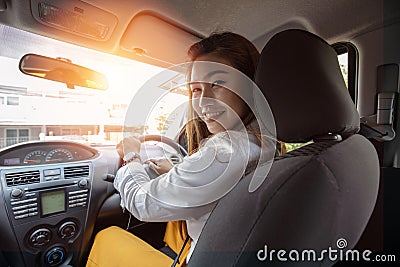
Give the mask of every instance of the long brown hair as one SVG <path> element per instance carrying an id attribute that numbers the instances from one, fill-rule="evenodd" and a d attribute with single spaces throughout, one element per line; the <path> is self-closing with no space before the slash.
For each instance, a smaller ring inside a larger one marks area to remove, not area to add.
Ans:
<path id="1" fill-rule="evenodd" d="M 202 55 L 211 54 L 211 53 L 229 61 L 232 66 L 246 75 L 253 81 L 260 54 L 255 46 L 248 40 L 242 36 L 231 32 L 224 32 L 220 33 L 214 33 L 191 46 L 188 51 L 189 60 L 192 62 Z M 190 155 L 196 152 L 199 147 L 202 140 L 211 136 L 205 123 L 196 115 L 192 105 L 188 104 L 188 121 L 186 125 L 186 133 L 188 149 L 188 154 Z M 248 126 L 252 120 L 253 122 L 254 116 L 249 107 L 250 112 L 248 114 L 243 120 L 243 125 Z M 190 89 L 188 89 L 189 98 L 191 103 L 192 99 L 192 94 Z"/>

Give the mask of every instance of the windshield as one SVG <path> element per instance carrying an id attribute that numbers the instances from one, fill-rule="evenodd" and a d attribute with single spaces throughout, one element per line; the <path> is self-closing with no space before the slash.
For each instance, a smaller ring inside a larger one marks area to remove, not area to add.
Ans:
<path id="1" fill-rule="evenodd" d="M 19 30 L 0 24 L 0 68 L 1 72 L 0 81 L 0 149 L 21 142 L 36 140 L 50 140 L 54 139 L 71 140 L 92 145 L 114 145 L 122 139 L 126 112 L 132 99 L 143 84 L 164 69 L 155 66 L 88 49 Z M 106 75 L 109 86 L 107 90 L 103 91 L 79 87 L 68 89 L 66 84 L 37 78 L 22 74 L 18 67 L 20 59 L 28 52 L 55 58 L 60 57 L 69 59 L 73 63 L 87 67 Z M 174 139 L 181 125 L 177 125 L 168 131 L 164 124 L 175 105 L 187 100 L 183 93 L 168 93 L 156 106 L 145 125 L 140 124 L 130 125 L 129 131 L 136 135 L 147 134 L 165 134 Z M 161 90 L 169 92 L 164 83 L 147 90 Z M 182 117 L 178 121 L 182 125 Z M 145 103 L 151 105 L 156 103 Z"/>

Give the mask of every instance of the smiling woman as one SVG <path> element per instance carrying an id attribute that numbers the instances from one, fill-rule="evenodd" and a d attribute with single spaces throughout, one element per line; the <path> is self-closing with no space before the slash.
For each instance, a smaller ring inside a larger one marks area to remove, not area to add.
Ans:
<path id="1" fill-rule="evenodd" d="M 119 169 L 114 181 L 114 186 L 121 195 L 121 206 L 125 208 L 141 221 L 154 221 L 169 222 L 165 236 L 166 247 L 160 250 L 156 250 L 137 237 L 120 229 L 113 227 L 104 230 L 97 235 L 86 266 L 168 266 L 175 260 L 174 266 L 182 266 L 188 261 L 195 248 L 204 226 L 212 210 L 220 199 L 236 186 L 243 175 L 255 170 L 259 162 L 267 159 L 271 162 L 275 148 L 273 143 L 260 139 L 261 127 L 254 114 L 247 104 L 257 88 L 252 81 L 259 54 L 256 49 L 248 40 L 237 34 L 227 32 L 213 35 L 193 45 L 189 50 L 189 54 L 192 58 L 188 69 L 189 113 L 186 136 L 189 142 L 189 157 L 185 157 L 180 164 L 173 166 L 168 159 L 151 158 L 145 162 L 159 175 L 156 179 L 151 179 L 140 162 L 141 144 L 136 137 L 126 137 L 117 149 L 124 160 L 124 166 Z M 210 42 L 206 51 L 198 50 L 195 55 L 194 50 L 203 46 Z M 108 243 L 119 243 L 119 247 L 109 248 Z M 134 262 L 128 255 L 146 255 L 141 257 L 134 257 Z M 118 258 L 118 262 L 114 262 L 110 255 Z M 262 147 L 267 149 L 269 153 L 263 152 Z M 177 220 L 184 223 L 177 226 Z M 269 125 L 275 125 L 272 120 Z"/>
<path id="2" fill-rule="evenodd" d="M 216 133 L 226 129 L 232 129 L 234 125 L 229 125 L 238 121 L 237 115 L 246 127 L 254 118 L 254 115 L 244 101 L 235 94 L 234 90 L 246 90 L 246 86 L 243 85 L 243 81 L 231 80 L 239 77 L 236 75 L 229 75 L 228 69 L 213 71 L 212 68 L 216 65 L 204 64 L 198 64 L 199 68 L 194 64 L 188 78 L 191 81 L 189 93 L 189 98 L 192 99 L 193 105 L 190 105 L 188 115 L 189 121 L 186 127 L 188 134 L 188 148 L 189 154 L 195 151 L 203 139 L 208 137 L 212 133 Z M 207 39 L 197 43 L 190 48 L 188 52 L 190 58 L 193 62 L 198 61 L 205 61 L 214 62 L 230 66 L 237 69 L 246 75 L 248 78 L 253 79 L 259 56 L 258 52 L 254 45 L 241 36 L 230 33 L 213 34 Z M 215 118 L 206 115 L 220 116 L 222 110 L 209 110 L 210 102 L 219 102 L 219 105 L 225 105 L 226 113 L 226 118 L 220 123 L 215 123 Z M 211 89 L 204 88 L 204 83 L 194 82 L 192 81 L 209 81 L 208 85 Z M 225 100 L 221 103 L 218 99 L 223 97 Z M 195 119 L 199 115 L 203 120 Z M 220 125 L 221 123 L 228 123 L 228 125 Z M 204 122 L 206 123 L 207 127 L 205 127 Z M 204 103 L 200 102 L 204 99 Z"/>

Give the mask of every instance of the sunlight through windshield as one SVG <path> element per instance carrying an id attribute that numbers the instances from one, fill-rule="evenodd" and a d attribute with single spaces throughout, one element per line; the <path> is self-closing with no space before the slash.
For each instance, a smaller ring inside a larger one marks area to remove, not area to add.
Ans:
<path id="1" fill-rule="evenodd" d="M 107 54 L 40 36 L 3 25 L 0 25 L 0 67 L 1 71 L 0 84 L 0 149 L 23 141 L 40 140 L 65 139 L 94 145 L 115 144 L 121 139 L 126 110 L 133 96 L 146 81 L 164 69 L 155 66 Z M 84 66 L 105 74 L 108 80 L 109 86 L 108 90 L 101 91 L 80 87 L 73 89 L 68 89 L 65 84 L 24 75 L 18 69 L 19 60 L 28 52 L 55 58 L 60 57 L 70 59 L 72 63 Z M 136 134 L 153 133 L 162 133 L 159 125 L 167 110 L 172 110 L 170 101 L 164 101 L 163 114 L 153 115 L 154 119 L 147 127 L 138 124 Z M 165 90 L 160 87 L 153 90 Z M 179 98 L 186 98 L 182 94 Z M 147 132 L 143 132 L 145 128 Z"/>

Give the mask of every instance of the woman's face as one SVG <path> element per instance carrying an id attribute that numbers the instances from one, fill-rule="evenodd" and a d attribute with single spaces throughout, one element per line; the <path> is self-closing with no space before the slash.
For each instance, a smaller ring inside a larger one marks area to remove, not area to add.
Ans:
<path id="1" fill-rule="evenodd" d="M 238 77 L 237 71 L 232 71 L 232 65 L 226 60 L 216 55 L 208 54 L 197 58 L 193 65 L 191 76 L 190 88 L 192 95 L 192 106 L 197 114 L 206 124 L 208 129 L 213 135 L 240 126 L 242 121 L 250 111 L 244 101 L 234 92 L 246 88 L 241 88 L 243 77 Z"/>

